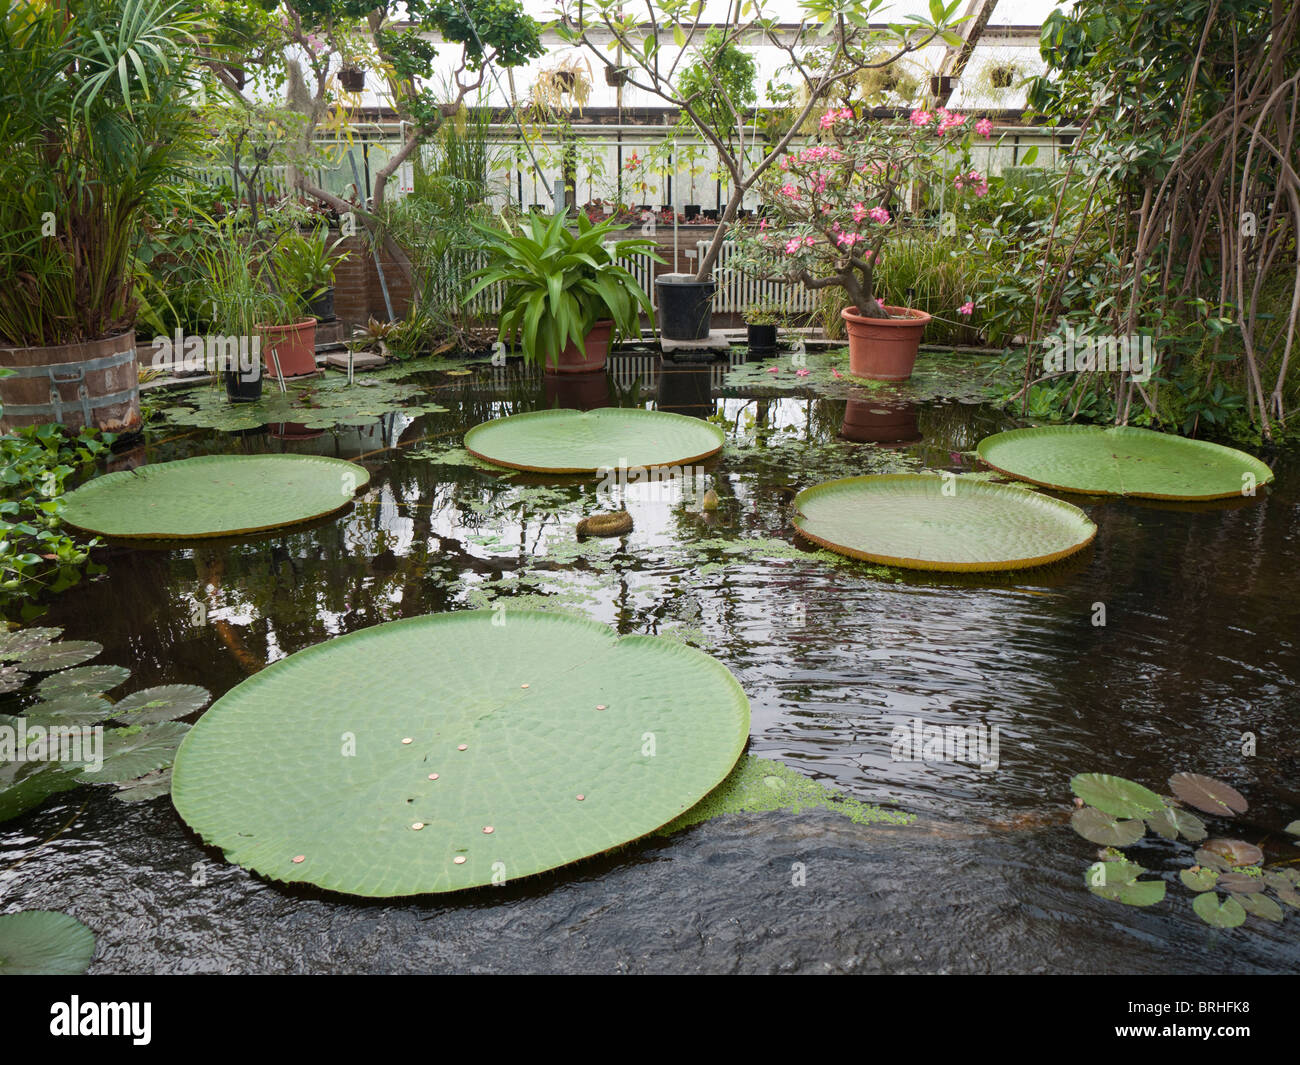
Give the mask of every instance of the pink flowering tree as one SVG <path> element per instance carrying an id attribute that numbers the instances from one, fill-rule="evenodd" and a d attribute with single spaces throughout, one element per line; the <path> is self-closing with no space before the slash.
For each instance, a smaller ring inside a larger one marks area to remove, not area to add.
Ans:
<path id="1" fill-rule="evenodd" d="M 888 253 L 889 244 L 925 222 L 913 208 L 935 198 L 945 181 L 952 196 L 983 196 L 988 190 L 987 178 L 969 165 L 972 136 L 990 137 L 993 128 L 985 118 L 973 123 L 965 115 L 943 109 L 913 111 L 908 119 L 867 120 L 846 107 L 826 111 L 820 118 L 818 135 L 784 155 L 759 184 L 768 214 L 744 233 L 739 266 L 748 273 L 819 289 L 840 286 L 859 315 L 877 318 L 889 317 L 874 285 L 877 266 Z"/>

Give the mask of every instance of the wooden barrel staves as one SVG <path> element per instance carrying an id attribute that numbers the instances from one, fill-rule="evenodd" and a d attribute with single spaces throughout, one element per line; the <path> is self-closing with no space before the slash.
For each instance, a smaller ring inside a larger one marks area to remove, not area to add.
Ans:
<path id="1" fill-rule="evenodd" d="M 0 433 L 35 424 L 58 423 L 74 430 L 86 426 L 117 433 L 138 430 L 140 423 L 138 368 L 134 333 L 128 332 L 110 338 L 85 343 L 44 347 L 0 347 L 0 366 L 13 371 L 11 376 L 0 377 Z"/>

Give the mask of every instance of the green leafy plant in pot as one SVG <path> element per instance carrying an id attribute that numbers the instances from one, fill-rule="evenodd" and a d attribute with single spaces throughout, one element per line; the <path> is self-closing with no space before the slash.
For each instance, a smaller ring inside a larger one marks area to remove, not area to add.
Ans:
<path id="1" fill-rule="evenodd" d="M 45 422 L 131 432 L 140 426 L 133 258 L 141 236 L 142 219 L 194 157 L 196 121 L 191 105 L 195 18 L 183 4 L 156 0 L 66 0 L 58 4 L 14 0 L 0 18 L 0 135 L 6 149 L 0 155 L 0 234 L 0 364 L 16 371 L 0 384 L 4 429 Z"/>
<path id="2" fill-rule="evenodd" d="M 593 223 L 581 212 L 576 218 L 576 232 L 569 229 L 563 213 L 549 218 L 534 213 L 512 225 L 508 221 L 499 229 L 474 223 L 485 242 L 489 263 L 471 276 L 475 283 L 466 298 L 467 302 L 492 285 L 503 286 L 498 338 L 507 344 L 519 340 L 526 362 L 541 363 L 547 373 L 583 373 L 603 369 L 614 331 L 626 336 L 639 333 L 641 312 L 654 319 L 650 300 L 634 276 L 618 261 L 627 255 L 655 248 L 655 242 L 646 238 L 611 239 L 624 228 L 608 222 Z M 653 262 L 663 261 L 652 253 Z"/>
<path id="3" fill-rule="evenodd" d="M 777 350 L 778 328 L 782 315 L 777 308 L 764 304 L 748 306 L 742 314 L 747 328 L 747 349 L 750 356 L 767 357 L 775 354 Z"/>
<path id="4" fill-rule="evenodd" d="M 318 321 L 328 321 L 334 319 L 334 278 L 337 265 L 348 258 L 348 254 L 338 250 L 345 240 L 341 237 L 330 243 L 327 229 L 321 226 L 309 233 L 292 232 L 282 235 L 275 245 L 273 253 L 276 276 L 296 309 Z"/>

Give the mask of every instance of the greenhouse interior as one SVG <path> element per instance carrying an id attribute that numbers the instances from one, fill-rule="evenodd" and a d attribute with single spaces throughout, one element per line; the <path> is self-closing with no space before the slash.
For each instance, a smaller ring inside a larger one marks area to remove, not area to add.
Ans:
<path id="1" fill-rule="evenodd" d="M 1082 974 L 1135 977 L 1295 973 L 1300 955 L 1300 7 L 1286 0 L 402 0 L 9 0 L 0 47 L 0 974 L 127 978 L 214 974 Z M 113 1018 L 74 1001 L 36 1024 L 54 1035 L 131 1035 Z M 1096 1015 L 1099 1032 L 1133 1022 L 1131 1002 Z"/>

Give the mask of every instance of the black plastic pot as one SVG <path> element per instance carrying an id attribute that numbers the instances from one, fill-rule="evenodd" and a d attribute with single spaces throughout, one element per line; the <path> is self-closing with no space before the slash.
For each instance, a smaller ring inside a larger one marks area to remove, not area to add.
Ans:
<path id="1" fill-rule="evenodd" d="M 359 92 L 364 89 L 365 81 L 365 70 L 360 68 L 345 68 L 340 69 L 339 76 L 341 85 L 348 92 Z"/>
<path id="2" fill-rule="evenodd" d="M 605 78 L 607 85 L 616 87 L 623 85 L 627 82 L 629 72 L 627 68 L 612 66 L 605 67 Z"/>
<path id="3" fill-rule="evenodd" d="M 748 355 L 766 357 L 776 354 L 777 348 L 777 324 L 747 324 L 747 339 Z"/>
<path id="4" fill-rule="evenodd" d="M 254 364 L 249 374 L 250 380 L 246 380 L 244 375 L 238 370 L 228 370 L 223 372 L 223 377 L 228 400 L 233 403 L 241 403 L 254 402 L 260 400 L 262 392 L 262 377 L 260 364 Z"/>
<path id="5" fill-rule="evenodd" d="M 704 339 L 709 336 L 711 324 L 712 298 L 717 288 L 716 281 L 698 282 L 690 274 L 664 274 L 655 279 L 656 298 L 661 336 L 665 339 L 686 341 Z"/>
<path id="6" fill-rule="evenodd" d="M 334 306 L 334 290 L 332 286 L 325 289 L 306 303 L 306 313 L 320 321 L 329 321 L 335 319 Z"/>
<path id="7" fill-rule="evenodd" d="M 701 210 L 701 205 L 697 204 L 686 204 L 684 210 L 684 216 L 687 221 L 697 220 L 700 216 Z"/>

